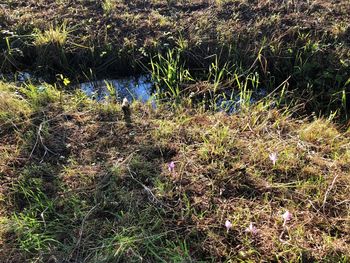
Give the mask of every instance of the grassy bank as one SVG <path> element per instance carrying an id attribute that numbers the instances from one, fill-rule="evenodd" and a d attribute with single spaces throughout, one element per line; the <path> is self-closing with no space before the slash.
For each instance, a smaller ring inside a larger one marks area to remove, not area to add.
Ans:
<path id="1" fill-rule="evenodd" d="M 350 6 L 347 0 L 273 1 L 238 0 L 204 1 L 182 1 L 62 0 L 22 1 L 8 0 L 0 6 L 0 262 L 11 262 L 350 262 L 350 132 L 349 128 L 350 106 Z M 152 76 L 157 104 L 133 102 L 131 106 L 131 124 L 125 114 L 127 110 L 112 96 L 99 103 L 90 99 L 72 85 L 78 82 L 139 74 L 146 73 Z M 30 72 L 33 78 L 19 82 L 20 76 L 30 76 L 18 72 Z"/>
<path id="2" fill-rule="evenodd" d="M 162 104 L 155 108 L 147 104 L 133 103 L 131 109 L 132 126 L 126 125 L 121 105 L 112 101 L 101 103 L 94 102 L 79 92 L 69 94 L 58 86 L 37 87 L 31 84 L 19 86 L 1 82 L 0 87 L 0 180 L 0 259 L 5 262 L 243 262 L 269 261 L 290 262 L 348 262 L 350 251 L 349 177 L 350 141 L 349 131 L 321 117 L 310 120 L 292 118 L 293 109 L 275 110 L 268 99 L 232 115 L 210 112 L 186 99 L 179 104 Z"/>
<path id="3" fill-rule="evenodd" d="M 206 81 L 212 63 L 216 63 L 221 69 L 228 65 L 231 71 L 248 78 L 252 74 L 258 74 L 261 87 L 273 92 L 279 86 L 279 93 L 286 83 L 284 92 L 291 95 L 294 101 L 305 104 L 305 112 L 330 115 L 336 112 L 340 114 L 342 119 L 348 118 L 350 105 L 349 91 L 350 79 L 349 18 L 350 8 L 346 0 L 336 1 L 237 1 L 233 0 L 221 1 L 121 1 L 114 0 L 94 1 L 84 1 L 53 0 L 49 1 L 9 1 L 1 5 L 0 14 L 1 38 L 1 72 L 28 70 L 55 81 L 56 74 L 63 74 L 74 80 L 78 81 L 109 76 L 129 75 L 146 71 L 151 68 L 151 61 L 159 54 L 165 56 L 169 49 L 181 49 L 181 61 L 195 78 L 195 82 Z M 230 90 L 238 88 L 229 82 L 224 86 Z"/>

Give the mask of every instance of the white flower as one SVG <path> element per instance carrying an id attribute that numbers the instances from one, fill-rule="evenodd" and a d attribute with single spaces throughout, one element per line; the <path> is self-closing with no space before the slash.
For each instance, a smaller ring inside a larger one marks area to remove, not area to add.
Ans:
<path id="1" fill-rule="evenodd" d="M 232 227 L 232 223 L 228 220 L 226 220 L 225 225 L 225 226 L 227 230 L 227 233 Z"/>
<path id="2" fill-rule="evenodd" d="M 275 165 L 278 159 L 277 154 L 278 153 L 274 152 L 270 154 L 269 153 L 269 158 L 272 162 L 274 166 Z"/>
<path id="3" fill-rule="evenodd" d="M 255 235 L 256 233 L 257 235 L 258 230 L 255 226 L 254 227 L 252 222 L 251 222 L 248 228 L 245 229 L 245 232 L 250 233 Z"/>
<path id="4" fill-rule="evenodd" d="M 285 226 L 288 220 L 289 222 L 292 218 L 292 214 L 287 210 L 282 216 L 282 217 L 284 221 L 283 226 Z"/>

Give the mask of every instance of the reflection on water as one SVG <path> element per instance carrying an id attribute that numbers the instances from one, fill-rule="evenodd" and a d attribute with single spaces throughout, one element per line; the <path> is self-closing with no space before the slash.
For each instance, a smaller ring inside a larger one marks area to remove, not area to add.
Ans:
<path id="1" fill-rule="evenodd" d="M 98 101 L 102 101 L 109 97 L 112 91 L 115 89 L 117 100 L 122 101 L 124 97 L 131 101 L 137 100 L 144 103 L 150 101 L 155 108 L 156 106 L 154 88 L 153 90 L 154 85 L 149 75 L 140 75 L 142 76 L 110 80 L 102 80 L 83 83 L 79 85 L 80 89 L 89 97 Z M 233 114 L 241 110 L 242 107 L 256 103 L 266 96 L 267 96 L 267 90 L 263 89 L 255 90 L 256 91 L 250 90 L 245 93 L 241 93 L 237 91 L 225 92 L 221 94 L 217 94 L 213 100 L 206 100 L 204 95 L 198 96 L 196 102 L 204 101 L 210 105 L 209 108 L 215 111 L 224 111 L 229 114 Z"/>
<path id="2" fill-rule="evenodd" d="M 267 96 L 268 94 L 267 90 L 265 89 L 260 89 L 255 91 L 251 90 L 249 91 L 245 94 L 239 92 L 235 92 L 227 93 L 229 92 L 224 92 L 216 97 L 215 100 L 215 109 L 219 111 L 224 111 L 228 113 L 229 114 L 233 114 L 239 112 L 243 107 L 251 105 L 257 103 Z"/>
<path id="3" fill-rule="evenodd" d="M 103 100 L 110 95 L 110 91 L 107 86 L 113 87 L 116 92 L 117 99 L 121 101 L 123 98 L 127 98 L 129 101 L 138 100 L 142 102 L 146 102 L 151 99 L 152 95 L 152 90 L 153 84 L 149 75 L 143 75 L 138 77 L 131 77 L 119 79 L 111 80 L 105 80 L 95 81 L 83 83 L 79 85 L 81 89 L 86 95 L 99 101 Z"/>

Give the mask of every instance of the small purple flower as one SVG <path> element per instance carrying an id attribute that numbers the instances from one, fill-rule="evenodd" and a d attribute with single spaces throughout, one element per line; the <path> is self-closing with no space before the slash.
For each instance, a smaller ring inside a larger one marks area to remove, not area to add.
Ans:
<path id="1" fill-rule="evenodd" d="M 248 228 L 245 229 L 245 232 L 250 233 L 254 235 L 257 234 L 258 230 L 255 226 L 254 227 L 252 222 L 251 222 Z"/>
<path id="2" fill-rule="evenodd" d="M 175 167 L 175 163 L 173 161 L 168 164 L 168 168 L 169 172 L 174 172 Z"/>
<path id="3" fill-rule="evenodd" d="M 284 221 L 283 226 L 285 226 L 288 220 L 289 222 L 292 218 L 292 214 L 287 210 L 282 216 L 282 217 Z"/>
<path id="4" fill-rule="evenodd" d="M 225 225 L 225 226 L 227 230 L 227 234 L 229 231 L 232 227 L 232 223 L 228 220 L 226 220 Z"/>
<path id="5" fill-rule="evenodd" d="M 277 154 L 278 153 L 274 152 L 270 154 L 269 153 L 269 158 L 272 162 L 274 166 L 275 165 L 278 159 Z"/>

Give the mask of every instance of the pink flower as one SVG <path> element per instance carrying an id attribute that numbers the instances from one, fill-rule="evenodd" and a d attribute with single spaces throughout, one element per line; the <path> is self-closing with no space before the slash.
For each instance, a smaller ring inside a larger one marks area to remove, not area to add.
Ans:
<path id="1" fill-rule="evenodd" d="M 278 159 L 277 154 L 278 153 L 274 152 L 270 154 L 269 153 L 269 158 L 272 162 L 274 166 L 275 165 Z"/>
<path id="2" fill-rule="evenodd" d="M 173 161 L 168 164 L 168 168 L 169 172 L 174 172 L 175 167 L 175 163 Z"/>
<path id="3" fill-rule="evenodd" d="M 248 228 L 245 229 L 245 232 L 250 233 L 254 235 L 257 234 L 258 230 L 255 226 L 254 227 L 252 222 L 251 222 Z"/>
<path id="4" fill-rule="evenodd" d="M 287 210 L 282 216 L 282 217 L 284 221 L 283 226 L 285 226 L 288 220 L 289 222 L 292 218 L 292 214 Z"/>
<path id="5" fill-rule="evenodd" d="M 226 220 L 225 225 L 225 226 L 227 230 L 228 233 L 229 231 L 232 227 L 232 223 L 228 220 Z"/>

